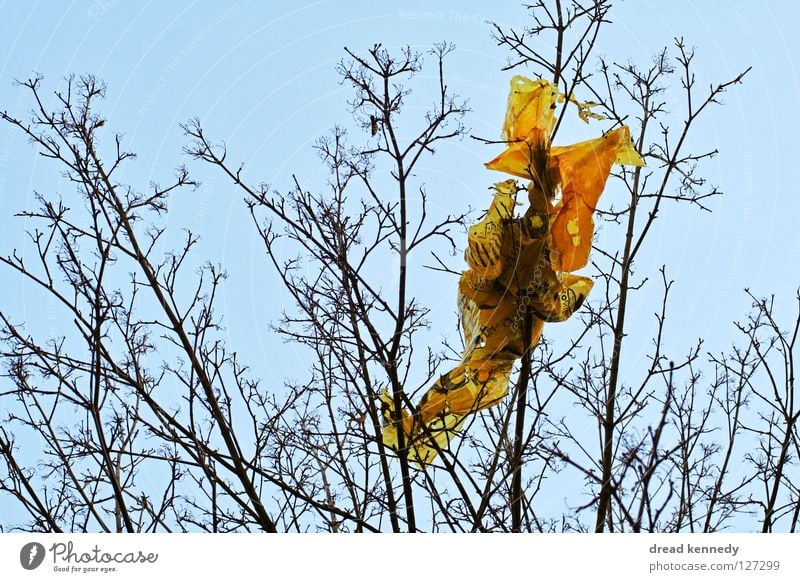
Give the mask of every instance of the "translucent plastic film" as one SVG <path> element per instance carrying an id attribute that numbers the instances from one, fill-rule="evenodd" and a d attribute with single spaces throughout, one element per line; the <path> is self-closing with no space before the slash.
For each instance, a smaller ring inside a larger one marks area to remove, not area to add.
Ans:
<path id="1" fill-rule="evenodd" d="M 511 179 L 494 185 L 493 201 L 482 219 L 470 227 L 464 256 L 468 268 L 460 276 L 458 299 L 465 348 L 458 365 L 435 381 L 413 410 L 397 409 L 394 396 L 386 392 L 381 395 L 384 425 L 383 442 L 398 450 L 401 430 L 408 458 L 423 468 L 431 463 L 441 451 L 449 447 L 471 414 L 499 403 L 506 396 L 514 363 L 538 341 L 545 322 L 562 322 L 571 316 L 588 296 L 593 284 L 592 280 L 572 273 L 587 264 L 594 230 L 593 214 L 614 163 L 641 166 L 645 163 L 632 144 L 628 128 L 623 125 L 595 139 L 567 146 L 550 147 L 559 104 L 566 100 L 553 85 L 542 79 L 533 81 L 519 76 L 513 78 L 502 133 L 508 147 L 486 167 L 529 180 L 526 187 Z M 593 103 L 581 104 L 570 98 L 582 120 L 601 118 L 591 110 Z M 523 214 L 516 211 L 520 194 L 526 195 L 528 204 Z"/>

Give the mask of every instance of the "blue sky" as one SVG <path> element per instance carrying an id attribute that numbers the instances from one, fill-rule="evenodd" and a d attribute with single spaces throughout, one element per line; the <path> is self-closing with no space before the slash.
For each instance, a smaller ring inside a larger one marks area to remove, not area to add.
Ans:
<path id="1" fill-rule="evenodd" d="M 517 26 L 526 22 L 527 14 L 517 2 L 245 2 L 142 2 L 98 0 L 91 2 L 0 2 L 0 108 L 20 115 L 32 105 L 28 94 L 11 83 L 36 71 L 44 75 L 46 89 L 55 89 L 64 74 L 94 73 L 109 84 L 102 110 L 112 131 L 124 132 L 128 147 L 140 155 L 125 176 L 142 188 L 151 180 L 168 180 L 174 167 L 185 161 L 180 123 L 199 116 L 209 135 L 227 142 L 232 158 L 244 161 L 247 177 L 286 190 L 294 172 L 313 185 L 324 180 L 311 145 L 335 124 L 352 125 L 347 109 L 348 89 L 339 84 L 334 68 L 345 47 L 362 52 L 378 41 L 388 48 L 408 44 L 423 51 L 441 39 L 457 44 L 446 71 L 452 88 L 471 103 L 465 122 L 473 134 L 496 139 L 502 120 L 510 72 L 500 71 L 507 55 L 490 37 L 486 19 Z M 750 304 L 742 289 L 749 286 L 757 294 L 777 293 L 777 305 L 788 310 L 800 278 L 800 215 L 795 182 L 800 84 L 794 61 L 800 50 L 795 28 L 800 16 L 797 2 L 693 1 L 619 2 L 599 42 L 598 52 L 614 59 L 645 64 L 677 35 L 697 49 L 697 80 L 704 85 L 726 80 L 752 65 L 745 83 L 725 94 L 725 106 L 712 109 L 691 140 L 695 150 L 720 149 L 719 156 L 704 166 L 704 175 L 726 193 L 712 202 L 713 213 L 665 212 L 639 265 L 639 273 L 655 276 L 662 263 L 677 282 L 673 299 L 680 307 L 671 338 L 676 350 L 699 336 L 707 338 L 706 350 L 727 349 L 734 334 L 733 321 L 744 316 Z M 176 229 L 188 226 L 204 237 L 197 257 L 223 263 L 231 274 L 219 304 L 233 347 L 243 353 L 265 379 L 279 381 L 297 371 L 288 346 L 279 362 L 270 354 L 274 342 L 265 325 L 276 318 L 283 295 L 267 275 L 261 244 L 238 193 L 209 167 L 189 166 L 203 185 L 195 194 L 173 200 L 168 223 Z M 0 126 L 0 253 L 25 247 L 24 222 L 10 215 L 33 204 L 33 190 L 73 195 L 53 164 L 36 156 L 21 136 L 5 125 Z M 486 187 L 505 177 L 482 168 L 499 150 L 466 138 L 450 144 L 419 168 L 419 178 L 444 206 L 486 208 Z M 411 282 L 433 307 L 431 342 L 453 331 L 456 281 L 444 275 Z M 41 299 L 6 272 L 0 272 L 0 305 L 29 321 L 42 317 Z M 632 318 L 651 326 L 653 307 L 641 293 L 632 305 Z M 57 330 L 60 315 L 47 307 L 48 330 Z M 605 199 L 622 203 L 622 193 L 609 191 Z"/>

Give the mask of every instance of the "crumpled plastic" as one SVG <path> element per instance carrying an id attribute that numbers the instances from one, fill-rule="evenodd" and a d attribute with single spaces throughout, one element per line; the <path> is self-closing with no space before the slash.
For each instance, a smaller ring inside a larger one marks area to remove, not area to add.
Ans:
<path id="1" fill-rule="evenodd" d="M 571 273 L 587 265 L 594 229 L 593 214 L 613 164 L 644 166 L 644 162 L 633 146 L 627 126 L 621 126 L 600 137 L 572 145 L 551 147 L 550 140 L 556 123 L 555 112 L 565 98 L 551 82 L 513 77 L 502 134 L 509 147 L 485 167 L 530 180 L 525 188 L 512 179 L 495 184 L 493 200 L 484 218 L 469 229 L 465 260 L 469 268 L 460 276 L 458 299 L 465 348 L 458 366 L 435 381 L 412 413 L 403 409 L 398 416 L 392 396 L 386 391 L 380 395 L 383 418 L 383 443 L 397 450 L 399 429 L 404 433 L 408 458 L 425 469 L 441 450 L 448 448 L 461 429 L 468 415 L 498 404 L 507 394 L 512 368 L 525 352 L 524 318 L 531 315 L 529 348 L 537 344 L 545 322 L 564 322 L 580 307 L 592 288 L 593 280 Z M 570 97 L 583 121 L 601 117 L 591 111 L 592 103 L 580 104 Z M 518 192 L 526 192 L 529 205 L 522 217 L 515 214 Z"/>

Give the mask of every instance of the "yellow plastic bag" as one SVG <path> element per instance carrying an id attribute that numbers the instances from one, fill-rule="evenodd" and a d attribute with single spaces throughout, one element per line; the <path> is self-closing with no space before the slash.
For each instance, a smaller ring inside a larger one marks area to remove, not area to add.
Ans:
<path id="1" fill-rule="evenodd" d="M 521 217 L 514 212 L 520 187 L 514 179 L 496 184 L 493 201 L 484 218 L 469 229 L 465 260 L 469 268 L 460 276 L 458 302 L 465 348 L 458 366 L 435 381 L 413 411 L 397 411 L 392 396 L 385 391 L 380 398 L 383 411 L 383 443 L 397 450 L 400 430 L 404 433 L 408 458 L 425 469 L 441 450 L 447 449 L 464 425 L 467 416 L 499 403 L 506 395 L 514 362 L 538 341 L 545 322 L 565 321 L 578 309 L 594 285 L 590 278 L 571 274 L 587 264 L 594 231 L 593 214 L 614 163 L 641 166 L 645 163 L 632 145 L 628 128 L 622 125 L 600 137 L 568 146 L 550 147 L 557 106 L 565 98 L 549 81 L 513 77 L 502 134 L 509 147 L 485 167 L 530 180 L 527 189 L 529 206 Z M 592 103 L 582 104 L 572 99 L 582 120 L 602 118 L 591 111 Z M 530 346 L 525 346 L 523 317 L 532 316 Z"/>

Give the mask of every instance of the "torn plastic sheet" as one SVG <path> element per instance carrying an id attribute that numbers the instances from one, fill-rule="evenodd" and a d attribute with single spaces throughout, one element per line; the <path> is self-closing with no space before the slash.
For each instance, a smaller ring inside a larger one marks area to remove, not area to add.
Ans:
<path id="1" fill-rule="evenodd" d="M 644 161 L 632 144 L 628 127 L 622 125 L 597 138 L 567 146 L 551 146 L 550 142 L 556 122 L 555 113 L 566 98 L 549 81 L 513 77 L 502 134 L 508 148 L 485 167 L 529 180 L 526 188 L 513 179 L 494 184 L 494 196 L 486 215 L 469 229 L 465 260 L 469 268 L 460 276 L 458 298 L 465 349 L 457 366 L 434 382 L 413 411 L 402 410 L 397 414 L 393 397 L 386 391 L 380 397 L 384 422 L 383 443 L 397 450 L 400 429 L 403 433 L 409 459 L 425 469 L 441 450 L 447 449 L 462 428 L 468 415 L 498 404 L 508 393 L 510 377 L 515 362 L 523 356 L 526 347 L 522 329 L 530 329 L 530 348 L 538 342 L 545 322 L 565 321 L 580 307 L 592 288 L 592 279 L 572 273 L 587 264 L 594 231 L 593 214 L 614 163 L 643 167 Z M 595 103 L 580 104 L 570 97 L 583 121 L 603 118 L 591 110 Z M 519 192 L 526 192 L 529 205 L 523 214 L 515 213 Z"/>

